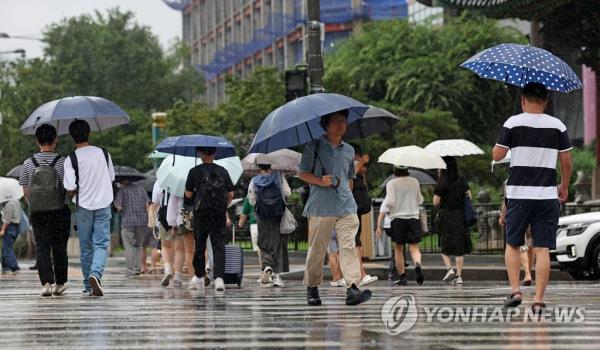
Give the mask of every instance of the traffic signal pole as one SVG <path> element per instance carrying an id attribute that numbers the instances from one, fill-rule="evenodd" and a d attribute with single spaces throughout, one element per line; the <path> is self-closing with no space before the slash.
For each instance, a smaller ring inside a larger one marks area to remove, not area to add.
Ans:
<path id="1" fill-rule="evenodd" d="M 322 52 L 321 43 L 321 33 L 320 10 L 320 0 L 307 0 L 307 12 L 308 16 L 307 35 L 308 42 L 307 57 L 309 84 L 309 94 L 324 92 L 322 78 L 324 73 Z"/>

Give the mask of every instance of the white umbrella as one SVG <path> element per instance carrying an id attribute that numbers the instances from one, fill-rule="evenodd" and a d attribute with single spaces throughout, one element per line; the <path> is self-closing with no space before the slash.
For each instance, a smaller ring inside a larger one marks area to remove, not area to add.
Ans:
<path id="1" fill-rule="evenodd" d="M 171 155 L 164 159 L 156 173 L 157 179 L 162 189 L 166 189 L 172 194 L 182 197 L 184 196 L 186 182 L 189 170 L 202 163 L 201 158 L 188 157 L 175 155 Z M 225 168 L 228 172 L 233 184 L 237 183 L 243 172 L 242 166 L 239 157 L 232 157 L 215 160 L 215 163 Z M 175 156 L 175 163 L 172 161 Z"/>
<path id="2" fill-rule="evenodd" d="M 446 140 L 441 140 L 435 141 L 426 146 L 425 149 L 434 153 L 442 157 L 447 156 L 451 156 L 456 157 L 472 155 L 479 155 L 484 154 L 483 150 L 473 143 L 467 140 L 461 139 L 448 139 Z"/>
<path id="3" fill-rule="evenodd" d="M 511 156 L 511 152 L 510 149 L 503 160 L 497 161 L 492 160 L 491 165 L 491 169 L 493 173 L 494 170 L 494 166 L 498 164 L 501 164 L 510 163 Z"/>
<path id="4" fill-rule="evenodd" d="M 379 157 L 378 162 L 391 164 L 395 166 L 401 166 L 424 169 L 446 169 L 446 164 L 441 157 L 431 152 L 412 144 L 411 146 L 407 146 L 388 149 Z"/>
<path id="5" fill-rule="evenodd" d="M 8 201 L 21 199 L 24 196 L 23 189 L 19 184 L 19 182 L 15 179 L 3 177 L 0 177 L 0 203 L 8 202 Z"/>
<path id="6" fill-rule="evenodd" d="M 292 171 L 294 172 L 298 170 L 302 156 L 302 154 L 288 149 L 283 149 L 266 154 L 266 155 L 271 162 L 271 167 L 273 170 L 284 171 Z M 242 160 L 242 164 L 244 171 L 257 171 L 258 169 L 256 162 L 256 158 L 262 153 L 250 153 Z"/>

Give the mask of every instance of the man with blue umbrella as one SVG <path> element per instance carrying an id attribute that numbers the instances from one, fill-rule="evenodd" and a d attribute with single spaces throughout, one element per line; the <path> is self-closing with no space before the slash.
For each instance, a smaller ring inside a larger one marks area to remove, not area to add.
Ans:
<path id="1" fill-rule="evenodd" d="M 560 201 L 565 202 L 568 197 L 568 189 L 572 165 L 570 150 L 571 146 L 565 124 L 558 119 L 544 113 L 547 102 L 547 88 L 538 82 L 529 82 L 522 90 L 521 104 L 523 113 L 510 117 L 504 124 L 493 150 L 493 160 L 499 161 L 505 158 L 509 150 L 511 151 L 510 170 L 506 186 L 507 209 L 505 214 L 506 236 L 505 260 L 511 288 L 511 293 L 504 302 L 504 307 L 516 307 L 521 304 L 523 296 L 519 286 L 520 280 L 520 248 L 524 243 L 525 232 L 531 227 L 536 264 L 536 292 L 532 306 L 533 314 L 540 315 L 546 306 L 543 301 L 550 271 L 550 263 L 549 250 L 556 248 L 556 234 L 560 212 Z M 556 169 L 557 157 L 561 165 L 561 181 L 557 191 L 556 180 Z"/>
<path id="2" fill-rule="evenodd" d="M 303 213 L 309 218 L 309 246 L 304 277 L 304 283 L 307 288 L 307 303 L 311 306 L 322 305 L 317 287 L 322 283 L 324 260 L 331 232 L 335 229 L 338 238 L 341 270 L 348 286 L 346 301 L 346 305 L 358 305 L 371 299 L 371 291 L 357 289 L 361 279 L 360 263 L 355 248 L 355 238 L 359 225 L 357 206 L 352 193 L 353 180 L 355 176 L 354 159 L 354 149 L 342 139 L 347 129 L 349 110 L 342 110 L 321 117 L 320 123 L 326 134 L 313 143 L 309 143 L 304 150 L 300 167 L 299 177 L 310 185 L 310 194 Z"/>

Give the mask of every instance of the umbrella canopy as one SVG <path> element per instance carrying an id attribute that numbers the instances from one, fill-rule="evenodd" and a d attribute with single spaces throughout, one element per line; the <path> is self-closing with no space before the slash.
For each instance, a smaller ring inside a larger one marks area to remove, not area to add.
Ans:
<path id="1" fill-rule="evenodd" d="M 17 180 L 12 178 L 0 177 L 0 203 L 2 203 L 13 200 L 17 200 L 21 199 L 24 195 L 22 186 L 20 186 Z"/>
<path id="2" fill-rule="evenodd" d="M 163 160 L 159 168 L 156 173 L 157 179 L 162 188 L 177 196 L 184 197 L 185 185 L 189 171 L 197 165 L 203 162 L 198 158 L 178 156 L 171 155 Z M 238 156 L 216 160 L 215 163 L 225 168 L 229 174 L 233 184 L 237 183 L 243 172 L 242 164 Z"/>
<path id="3" fill-rule="evenodd" d="M 494 166 L 497 165 L 502 164 L 506 164 L 510 163 L 511 156 L 511 152 L 510 149 L 503 160 L 497 161 L 492 160 L 491 165 L 491 170 L 493 173 L 494 169 Z"/>
<path id="4" fill-rule="evenodd" d="M 151 152 L 151 154 L 146 158 L 151 159 L 163 159 L 169 156 L 171 154 L 167 153 L 161 152 L 155 150 Z"/>
<path id="5" fill-rule="evenodd" d="M 326 93 L 319 93 L 300 97 L 281 106 L 269 114 L 262 123 L 253 141 L 248 153 L 269 153 L 282 149 L 302 145 L 323 135 L 325 131 L 320 124 L 321 117 L 338 111 L 349 110 L 348 123 L 353 123 L 361 118 L 369 107 L 359 101 L 343 95 Z"/>
<path id="6" fill-rule="evenodd" d="M 59 135 L 68 134 L 68 128 L 71 122 L 75 120 L 85 120 L 89 123 L 91 131 L 102 131 L 117 126 L 127 124 L 130 122 L 128 114 L 114 103 L 106 99 L 100 97 L 86 96 L 74 96 L 48 102 L 37 108 L 27 119 L 21 127 L 23 134 L 28 135 L 34 135 L 37 127 L 44 124 L 50 124 L 56 127 Z"/>
<path id="7" fill-rule="evenodd" d="M 181 135 L 183 136 L 169 137 L 163 140 L 155 149 L 156 151 L 166 153 L 189 157 L 197 157 L 197 148 L 202 147 L 212 147 L 216 148 L 215 159 L 220 159 L 232 157 L 236 156 L 235 148 L 226 138 L 207 135 Z"/>
<path id="8" fill-rule="evenodd" d="M 18 165 L 10 170 L 6 175 L 6 177 L 17 179 L 19 179 L 22 169 L 22 165 Z"/>
<path id="9" fill-rule="evenodd" d="M 345 140 L 349 140 L 357 138 L 364 138 L 374 134 L 380 134 L 391 131 L 393 127 L 400 119 L 390 112 L 384 109 L 372 106 L 369 106 L 363 117 L 348 125 L 348 128 L 344 137 Z"/>
<path id="10" fill-rule="evenodd" d="M 136 184 L 141 185 L 147 193 L 152 193 L 154 185 L 156 181 L 156 174 L 155 170 L 150 170 L 142 174 L 146 177 L 145 178 L 136 182 Z"/>
<path id="11" fill-rule="evenodd" d="M 391 164 L 395 166 L 401 166 L 424 169 L 446 169 L 446 164 L 440 156 L 417 146 L 411 145 L 412 146 L 407 146 L 388 149 L 379 157 L 378 162 Z"/>
<path id="12" fill-rule="evenodd" d="M 425 149 L 442 157 L 449 156 L 458 157 L 462 156 L 475 155 L 479 155 L 484 154 L 483 150 L 473 143 L 467 140 L 461 139 L 449 139 L 445 140 L 441 140 L 435 141 L 426 146 Z"/>
<path id="13" fill-rule="evenodd" d="M 483 50 L 460 65 L 469 69 L 483 78 L 498 80 L 518 86 L 523 88 L 527 83 L 534 82 L 540 83 L 552 90 L 567 93 L 573 90 L 582 88 L 583 84 L 569 65 L 551 53 L 543 49 L 527 45 L 511 44 L 501 44 L 496 46 Z"/>
<path id="14" fill-rule="evenodd" d="M 436 185 L 437 181 L 432 174 L 422 170 L 413 169 L 409 169 L 409 176 L 410 176 L 418 180 L 418 181 L 421 186 L 428 185 Z M 383 189 L 385 189 L 388 182 L 396 176 L 391 175 L 379 186 Z"/>
<path id="15" fill-rule="evenodd" d="M 114 166 L 115 176 L 115 181 L 119 181 L 127 179 L 128 180 L 133 181 L 137 181 L 142 180 L 146 178 L 144 174 L 143 174 L 137 170 L 129 166 Z"/>
<path id="16" fill-rule="evenodd" d="M 302 155 L 301 153 L 286 149 L 282 149 L 265 155 L 260 153 L 254 153 L 248 154 L 242 161 L 242 165 L 245 172 L 253 172 L 258 171 L 257 163 L 256 160 L 259 155 L 265 156 L 269 158 L 272 170 L 294 172 L 298 171 Z"/>

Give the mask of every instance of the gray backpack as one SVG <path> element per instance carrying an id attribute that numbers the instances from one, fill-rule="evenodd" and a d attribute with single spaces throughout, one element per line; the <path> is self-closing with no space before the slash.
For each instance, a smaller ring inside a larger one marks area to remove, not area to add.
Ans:
<path id="1" fill-rule="evenodd" d="M 31 160 L 35 168 L 30 180 L 29 191 L 30 189 L 29 202 L 31 213 L 55 211 L 62 209 L 65 205 L 65 192 L 55 167 L 56 163 L 60 160 L 61 156 L 57 156 L 49 165 L 40 165 L 36 159 L 32 156 Z"/>

